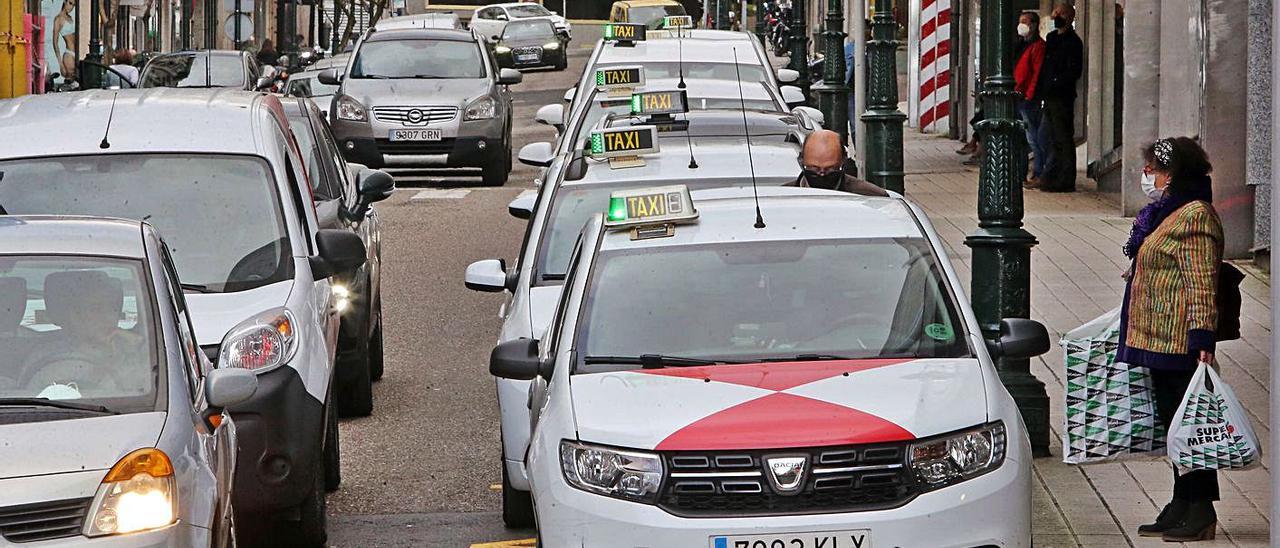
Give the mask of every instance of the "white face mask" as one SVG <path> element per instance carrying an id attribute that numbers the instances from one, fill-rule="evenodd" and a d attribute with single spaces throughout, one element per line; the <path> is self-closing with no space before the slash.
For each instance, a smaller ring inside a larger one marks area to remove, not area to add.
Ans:
<path id="1" fill-rule="evenodd" d="M 1018 35 L 1025 38 L 1030 35 L 1031 29 L 1029 25 L 1024 23 L 1019 23 L 1017 27 L 1017 31 Z"/>
<path id="2" fill-rule="evenodd" d="M 1144 194 L 1151 200 L 1158 200 L 1164 196 L 1164 189 L 1157 188 L 1154 174 L 1147 173 L 1142 175 L 1141 184 L 1141 188 Z"/>

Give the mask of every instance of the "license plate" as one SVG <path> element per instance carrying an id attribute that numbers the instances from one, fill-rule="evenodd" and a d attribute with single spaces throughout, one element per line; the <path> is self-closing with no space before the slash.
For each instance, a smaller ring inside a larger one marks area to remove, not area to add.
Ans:
<path id="1" fill-rule="evenodd" d="M 535 62 L 539 61 L 539 55 L 535 53 L 529 54 L 523 54 L 515 56 L 518 62 Z"/>
<path id="2" fill-rule="evenodd" d="M 805 533 L 791 533 L 764 535 L 749 535 L 715 536 L 710 538 L 710 548 L 871 548 L 870 530 L 858 530 L 836 531 Z"/>
<path id="3" fill-rule="evenodd" d="M 392 141 L 438 141 L 442 140 L 442 130 L 437 128 L 435 129 L 394 129 L 390 131 L 389 139 Z"/>

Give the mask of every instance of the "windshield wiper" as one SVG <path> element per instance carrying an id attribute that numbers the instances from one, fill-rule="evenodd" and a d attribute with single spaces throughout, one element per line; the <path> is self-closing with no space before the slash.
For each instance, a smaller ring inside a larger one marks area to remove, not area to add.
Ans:
<path id="1" fill-rule="evenodd" d="M 845 356 L 826 354 L 800 354 L 793 356 L 761 359 L 760 362 L 793 362 L 816 361 L 841 360 L 849 360 L 856 359 Z"/>
<path id="2" fill-rule="evenodd" d="M 687 367 L 744 363 L 735 361 L 706 359 L 690 358 L 657 354 L 644 354 L 639 356 L 588 356 L 584 358 L 584 363 L 588 365 L 602 364 L 640 365 L 645 369 L 658 369 L 666 367 Z"/>
<path id="3" fill-rule="evenodd" d="M 14 398 L 0 398 L 0 407 L 7 406 L 38 406 L 64 409 L 88 411 L 117 415 L 120 413 L 101 405 L 80 403 L 64 400 L 53 400 L 46 398 L 24 398 L 16 397 Z"/>
<path id="4" fill-rule="evenodd" d="M 190 291 L 198 293 L 219 293 L 206 285 L 187 283 L 181 283 L 180 286 L 184 291 Z"/>

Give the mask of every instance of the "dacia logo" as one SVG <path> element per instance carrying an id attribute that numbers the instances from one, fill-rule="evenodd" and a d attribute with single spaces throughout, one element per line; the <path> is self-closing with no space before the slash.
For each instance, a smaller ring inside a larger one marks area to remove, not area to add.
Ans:
<path id="1" fill-rule="evenodd" d="M 806 472 L 808 467 L 808 456 L 780 456 L 778 457 L 765 457 L 766 476 L 772 487 L 778 494 L 789 495 L 798 493 L 803 486 Z"/>

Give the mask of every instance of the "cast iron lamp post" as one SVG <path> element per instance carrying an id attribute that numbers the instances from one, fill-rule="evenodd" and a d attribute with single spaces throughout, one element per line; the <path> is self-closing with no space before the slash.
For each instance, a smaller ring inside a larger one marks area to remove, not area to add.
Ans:
<path id="1" fill-rule="evenodd" d="M 848 88 L 845 81 L 846 63 L 843 44 L 846 35 L 843 31 L 844 22 L 842 0 L 828 0 L 823 37 L 824 63 L 822 84 L 815 90 L 819 97 L 819 106 L 824 116 L 826 128 L 840 133 L 842 143 L 848 138 Z"/>
<path id="2" fill-rule="evenodd" d="M 885 189 L 900 193 L 904 192 L 903 155 L 903 124 L 907 116 L 897 109 L 898 100 L 896 58 L 897 43 L 896 38 L 897 27 L 891 9 L 892 0 L 875 0 L 872 24 L 872 39 L 866 45 L 869 57 L 869 68 L 867 98 L 867 111 L 861 116 L 867 127 L 866 176 L 867 180 Z"/>

